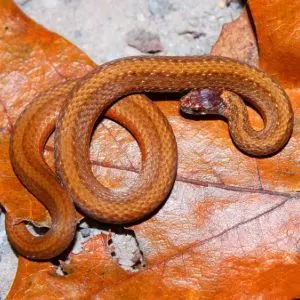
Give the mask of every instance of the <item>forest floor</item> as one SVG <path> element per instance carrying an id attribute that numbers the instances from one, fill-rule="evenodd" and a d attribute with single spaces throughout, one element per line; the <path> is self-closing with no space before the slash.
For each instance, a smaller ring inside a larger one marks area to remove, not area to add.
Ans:
<path id="1" fill-rule="evenodd" d="M 27 15 L 50 30 L 56 32 L 69 40 L 89 55 L 98 64 L 123 56 L 149 54 L 170 55 L 201 55 L 209 53 L 212 45 L 216 42 L 223 24 L 230 22 L 238 17 L 243 6 L 239 1 L 212 0 L 142 0 L 138 1 L 134 0 L 29 0 L 16 0 L 18 4 Z M 4 213 L 0 217 L 0 283 L 0 299 L 4 298 L 7 294 L 14 278 L 17 266 L 17 258 L 7 241 L 4 229 Z M 114 242 L 118 243 L 117 237 Z"/>

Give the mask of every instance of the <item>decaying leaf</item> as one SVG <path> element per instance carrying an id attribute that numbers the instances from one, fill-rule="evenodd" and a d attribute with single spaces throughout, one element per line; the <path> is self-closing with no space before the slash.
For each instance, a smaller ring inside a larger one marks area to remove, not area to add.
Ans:
<path id="1" fill-rule="evenodd" d="M 7 211 L 11 212 L 13 216 L 21 219 L 30 220 L 38 226 L 50 226 L 50 217 L 39 202 L 24 188 L 14 174 L 9 161 L 9 138 L 14 123 L 27 104 L 31 102 L 39 93 L 65 80 L 82 76 L 88 71 L 92 69 L 95 65 L 87 56 L 74 46 L 58 35 L 47 31 L 41 26 L 34 22 L 25 15 L 21 11 L 12 1 L 0 1 L 0 149 L 1 153 L 0 188 L 0 201 Z"/>
<path id="2" fill-rule="evenodd" d="M 300 113 L 297 89 L 288 89 L 295 113 L 295 126 L 292 138 L 284 149 L 275 156 L 261 159 L 246 156 L 235 147 L 230 138 L 226 121 L 219 119 L 188 120 L 179 115 L 178 101 L 156 101 L 174 129 L 179 151 L 179 166 L 177 178 L 173 191 L 163 207 L 154 216 L 132 227 L 144 256 L 147 265 L 139 272 L 127 272 L 120 268 L 108 253 L 107 236 L 102 234 L 93 237 L 85 243 L 83 251 L 77 254 L 72 253 L 62 267 L 65 274 L 59 274 L 53 264 L 32 262 L 20 257 L 18 272 L 8 299 L 43 299 L 72 298 L 89 299 L 244 299 L 253 298 L 288 299 L 300 297 L 300 268 L 299 253 L 300 227 L 299 176 Z M 0 25 L 10 24 L 12 41 L 6 36 L 0 53 L 1 85 L 6 87 L 7 82 L 12 82 L 0 95 L 3 117 L 0 149 L 5 156 L 0 165 L 0 185 L 8 176 L 18 187 L 18 196 L 22 200 L 20 216 L 30 214 L 38 216 L 37 221 L 44 220 L 43 210 L 18 182 L 11 170 L 7 149 L 10 127 L 22 109 L 37 93 L 54 84 L 88 71 L 94 65 L 78 50 L 61 38 L 45 30 L 28 19 L 9 1 L 1 4 Z M 138 176 L 140 159 L 137 143 L 127 131 L 112 121 L 106 120 L 97 127 L 91 146 L 91 158 L 93 171 L 97 178 L 107 186 L 113 188 L 127 188 Z M 233 51 L 235 38 L 231 38 L 232 44 L 225 47 L 243 61 L 255 56 L 256 50 L 251 42 L 241 50 Z M 13 187 L 3 183 L 0 201 L 6 209 L 17 210 L 13 200 L 7 196 Z M 9 59 L 26 56 L 22 49 L 35 51 L 23 67 L 21 59 L 8 66 Z M 243 16 L 245 40 L 254 41 L 245 12 Z M 261 126 L 261 119 L 251 110 L 251 121 L 255 127 Z M 47 161 L 52 162 L 53 147 L 50 141 L 46 151 Z M 8 44 L 15 42 L 13 52 L 6 55 Z M 227 54 L 221 49 L 215 49 L 214 54 Z M 55 40 L 56 48 L 47 43 L 50 39 Z M 38 211 L 27 210 L 29 203 Z M 236 29 L 226 29 L 228 36 Z M 36 34 L 44 38 L 35 40 Z M 264 59 L 264 65 L 268 65 L 268 60 Z M 43 48 L 39 43 L 44 39 Z M 18 33 L 18 42 L 14 37 Z M 238 20 L 235 26 L 240 27 Z M 49 71 L 52 75 L 46 76 Z"/>
<path id="3" fill-rule="evenodd" d="M 300 86 L 300 50 L 300 16 L 299 12 L 300 4 L 297 0 L 288 1 L 280 0 L 249 0 L 249 4 L 255 25 L 258 40 L 260 55 L 260 66 L 272 75 L 276 76 L 285 87 L 292 88 Z"/>
<path id="4" fill-rule="evenodd" d="M 40 202 L 35 199 L 26 189 L 20 182 L 16 177 L 12 169 L 9 158 L 9 137 L 6 135 L 0 135 L 0 201 L 7 211 L 11 212 L 17 220 L 23 220 L 32 221 L 35 225 L 39 226 L 48 227 L 51 223 L 51 219 Z"/>
<path id="5" fill-rule="evenodd" d="M 246 9 L 244 9 L 239 17 L 234 21 L 230 23 L 224 24 L 221 34 L 218 40 L 212 48 L 211 53 L 213 55 L 217 55 L 229 57 L 241 60 L 251 65 L 256 66 L 258 65 L 258 52 L 256 40 L 249 18 L 248 14 Z"/>

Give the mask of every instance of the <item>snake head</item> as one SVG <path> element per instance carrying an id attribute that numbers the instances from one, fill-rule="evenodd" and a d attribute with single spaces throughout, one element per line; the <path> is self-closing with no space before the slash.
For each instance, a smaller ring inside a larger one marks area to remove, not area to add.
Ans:
<path id="1" fill-rule="evenodd" d="M 217 114 L 218 115 L 225 115 L 225 104 L 221 96 L 223 91 L 214 89 L 210 89 L 206 88 L 207 89 L 202 89 L 198 90 L 196 89 L 192 90 L 187 94 L 180 99 L 180 107 L 181 111 L 187 114 L 192 115 L 209 115 L 209 114 L 213 115 Z"/>

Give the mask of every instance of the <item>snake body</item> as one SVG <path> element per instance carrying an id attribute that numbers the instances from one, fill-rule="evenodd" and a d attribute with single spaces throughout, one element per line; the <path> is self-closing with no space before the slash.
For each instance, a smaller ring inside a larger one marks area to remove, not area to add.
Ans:
<path id="1" fill-rule="evenodd" d="M 241 150 L 253 155 L 268 155 L 282 148 L 292 134 L 293 114 L 289 100 L 285 92 L 276 82 L 263 72 L 250 66 L 227 58 L 204 56 L 202 57 L 134 57 L 114 61 L 97 68 L 85 77 L 77 81 L 71 81 L 49 90 L 30 106 L 17 123 L 11 144 L 11 158 L 15 171 L 21 180 L 41 201 L 49 210 L 52 220 L 52 228 L 43 237 L 33 237 L 27 232 L 24 223 L 17 224 L 8 216 L 6 226 L 9 238 L 13 245 L 22 255 L 35 259 L 45 259 L 55 256 L 66 248 L 74 236 L 75 226 L 73 205 L 71 199 L 85 214 L 102 222 L 124 224 L 139 220 L 161 205 L 170 191 L 175 178 L 177 162 L 176 145 L 172 130 L 157 108 L 149 104 L 145 98 L 136 94 L 147 92 L 182 92 L 197 89 L 212 88 L 231 91 L 246 98 L 248 102 L 256 108 L 264 119 L 265 127 L 262 131 L 254 131 L 249 124 L 245 107 L 238 97 L 224 91 L 224 113 L 228 119 L 232 139 Z M 99 116 L 105 112 L 117 99 L 131 95 L 117 103 L 124 106 L 124 111 L 112 113 L 112 117 L 131 131 L 139 143 L 142 155 L 142 167 L 139 180 L 128 192 L 112 191 L 102 185 L 92 174 L 89 158 L 89 145 L 94 125 Z M 43 147 L 50 132 L 54 129 L 56 118 L 55 153 L 56 166 L 61 185 L 45 164 L 42 155 Z M 35 138 L 30 137 L 36 131 Z"/>

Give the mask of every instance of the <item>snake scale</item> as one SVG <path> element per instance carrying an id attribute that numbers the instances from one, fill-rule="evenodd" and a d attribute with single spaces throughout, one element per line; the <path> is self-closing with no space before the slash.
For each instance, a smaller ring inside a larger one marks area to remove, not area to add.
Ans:
<path id="1" fill-rule="evenodd" d="M 76 228 L 74 202 L 83 213 L 103 223 L 127 224 L 142 219 L 161 205 L 169 193 L 175 180 L 177 165 L 177 148 L 172 130 L 166 119 L 150 100 L 139 94 L 147 92 L 190 92 L 181 99 L 181 109 L 187 113 L 219 113 L 227 118 L 232 139 L 239 149 L 251 155 L 264 156 L 276 152 L 286 144 L 292 132 L 293 114 L 289 100 L 283 89 L 267 74 L 251 66 L 228 58 L 208 56 L 198 57 L 132 57 L 113 61 L 98 67 L 86 76 L 82 78 L 65 82 L 43 93 L 26 109 L 17 122 L 11 139 L 10 156 L 15 172 L 23 183 L 47 208 L 52 219 L 52 226 L 45 235 L 35 236 L 29 233 L 24 223 L 15 221 L 8 212 L 6 219 L 6 228 L 9 239 L 16 250 L 22 255 L 32 259 L 49 259 L 58 255 L 68 247 L 73 239 Z M 95 122 L 103 113 L 128 129 L 137 140 L 142 153 L 142 164 L 139 180 L 127 191 L 113 191 L 103 186 L 93 175 L 89 159 L 89 145 Z M 43 150 L 48 137 L 55 128 L 55 157 L 57 176 L 53 173 L 44 161 Z M 245 99 L 261 114 L 265 125 L 262 130 L 256 131 L 250 126 L 246 108 L 239 95 Z M 201 91 L 208 88 L 220 91 L 220 95 L 201 98 Z M 121 98 L 115 105 L 110 106 Z"/>

